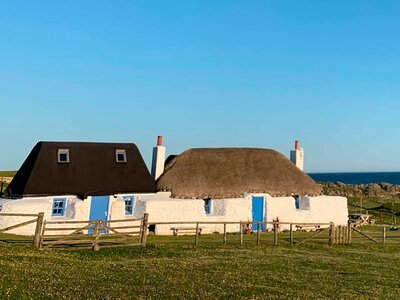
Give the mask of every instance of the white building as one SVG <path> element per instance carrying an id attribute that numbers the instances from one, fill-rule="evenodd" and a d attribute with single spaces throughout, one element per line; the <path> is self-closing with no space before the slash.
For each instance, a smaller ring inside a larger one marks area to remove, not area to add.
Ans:
<path id="1" fill-rule="evenodd" d="M 158 195 L 145 195 L 140 198 L 137 208 L 139 215 L 144 212 L 149 213 L 149 222 L 168 222 L 175 221 L 179 222 L 194 221 L 212 222 L 216 221 L 237 222 L 265 221 L 270 222 L 277 219 L 281 222 L 334 223 L 338 225 L 346 225 L 348 220 L 347 199 L 343 197 L 322 196 L 319 186 L 306 174 L 282 154 L 270 149 L 240 148 L 208 148 L 206 149 L 191 149 L 177 156 L 168 157 L 164 172 L 157 181 Z M 222 232 L 223 225 L 202 224 L 203 232 Z M 155 225 L 155 234 L 171 234 L 171 225 Z M 228 225 L 228 231 L 238 231 L 238 225 Z M 285 229 L 289 226 L 282 225 L 280 229 Z"/>
<path id="2" fill-rule="evenodd" d="M 1 212 L 26 213 L 35 213 L 44 212 L 46 221 L 130 219 L 134 218 L 135 198 L 139 195 L 156 193 L 155 184 L 136 145 L 132 144 L 108 143 L 45 142 L 39 142 L 33 149 L 9 185 L 0 201 Z M 27 218 L 5 216 L 0 218 L 0 229 L 25 221 Z M 30 235 L 34 233 L 35 224 L 14 229 L 11 233 Z"/>
<path id="3" fill-rule="evenodd" d="M 282 154 L 270 149 L 240 148 L 218 148 L 190 149 L 177 156 L 171 156 L 166 161 L 164 171 L 165 151 L 160 136 L 154 151 L 152 174 L 157 181 L 152 178 L 146 167 L 138 149 L 132 144 L 62 143 L 38 143 L 26 160 L 5 193 L 6 199 L 0 200 L 1 212 L 35 213 L 45 212 L 45 220 L 87 220 L 102 219 L 141 218 L 145 212 L 149 213 L 150 230 L 158 234 L 172 234 L 171 227 L 186 227 L 183 225 L 157 225 L 157 222 L 233 222 L 272 221 L 277 219 L 282 222 L 333 223 L 344 226 L 347 222 L 347 199 L 343 197 L 322 196 L 318 185 L 306 174 Z M 221 232 L 224 225 L 202 224 L 203 233 Z M 33 234 L 34 226 L 17 228 L 13 233 L 22 234 Z M 0 217 L 0 228 L 14 224 L 16 220 Z M 238 225 L 229 225 L 227 229 L 231 232 L 239 231 Z"/>

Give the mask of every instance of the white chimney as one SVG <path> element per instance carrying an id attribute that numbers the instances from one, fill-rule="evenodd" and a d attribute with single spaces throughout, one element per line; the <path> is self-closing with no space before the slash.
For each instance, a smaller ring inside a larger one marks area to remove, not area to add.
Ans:
<path id="1" fill-rule="evenodd" d="M 295 150 L 292 150 L 290 153 L 290 159 L 299 169 L 303 171 L 304 169 L 304 152 L 303 148 L 300 148 L 300 144 L 298 140 L 296 140 L 295 143 Z"/>
<path id="2" fill-rule="evenodd" d="M 152 168 L 152 172 L 151 173 L 154 179 L 156 180 L 164 171 L 165 157 L 166 153 L 166 149 L 162 144 L 162 136 L 158 136 L 157 142 L 157 146 L 153 148 Z"/>

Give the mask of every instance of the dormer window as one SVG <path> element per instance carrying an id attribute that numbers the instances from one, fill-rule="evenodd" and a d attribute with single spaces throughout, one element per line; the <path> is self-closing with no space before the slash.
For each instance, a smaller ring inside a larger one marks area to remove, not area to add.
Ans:
<path id="1" fill-rule="evenodd" d="M 58 156 L 57 154 L 58 159 L 58 163 L 69 163 L 70 161 L 69 153 L 69 149 L 58 149 Z"/>
<path id="2" fill-rule="evenodd" d="M 117 149 L 116 152 L 116 162 L 119 163 L 125 163 L 127 162 L 126 151 L 125 149 Z"/>

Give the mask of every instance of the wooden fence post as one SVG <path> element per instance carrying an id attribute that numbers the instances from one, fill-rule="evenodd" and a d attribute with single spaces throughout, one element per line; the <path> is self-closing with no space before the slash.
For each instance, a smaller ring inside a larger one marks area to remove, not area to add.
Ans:
<path id="1" fill-rule="evenodd" d="M 385 244 L 386 240 L 386 228 L 387 227 L 383 226 L 382 239 L 382 243 Z"/>
<path id="2" fill-rule="evenodd" d="M 227 225 L 228 224 L 224 223 L 224 228 L 223 241 L 223 245 L 226 245 L 227 243 Z"/>
<path id="3" fill-rule="evenodd" d="M 42 230 L 41 231 L 41 235 L 40 237 L 39 248 L 37 249 L 42 250 L 43 246 L 43 244 L 42 243 L 45 235 L 46 221 L 45 219 L 43 222 Z"/>
<path id="4" fill-rule="evenodd" d="M 260 223 L 258 223 L 257 226 L 257 245 L 260 245 Z"/>
<path id="5" fill-rule="evenodd" d="M 100 227 L 100 220 L 96 220 L 95 223 L 95 237 L 94 241 L 92 245 L 92 250 L 97 251 L 99 251 L 99 243 Z"/>
<path id="6" fill-rule="evenodd" d="M 349 222 L 349 238 L 348 243 L 351 244 L 352 244 L 352 239 L 353 229 L 353 225 L 354 227 L 353 223 Z"/>
<path id="7" fill-rule="evenodd" d="M 278 234 L 277 230 L 278 230 L 277 222 L 275 221 L 273 222 L 274 234 L 274 244 L 275 246 L 278 245 Z"/>
<path id="8" fill-rule="evenodd" d="M 148 218 L 148 213 L 145 213 L 143 218 L 141 232 L 141 243 L 143 247 L 145 247 L 147 242 L 147 236 Z"/>
<path id="9" fill-rule="evenodd" d="M 335 226 L 333 222 L 330 223 L 329 236 L 329 245 L 333 246 L 335 243 Z"/>
<path id="10" fill-rule="evenodd" d="M 242 247 L 243 243 L 243 226 L 241 221 L 240 223 L 240 244 Z"/>
<path id="11" fill-rule="evenodd" d="M 34 245 L 38 250 L 40 247 L 40 243 L 41 235 L 44 219 L 44 212 L 40 212 L 38 215 L 36 226 L 33 243 L 34 243 Z"/>
<path id="12" fill-rule="evenodd" d="M 352 243 L 352 227 L 351 229 L 352 224 L 349 220 L 348 222 L 347 229 L 347 243 L 350 244 Z"/>
<path id="13" fill-rule="evenodd" d="M 199 222 L 196 222 L 196 226 L 195 241 L 195 245 L 198 246 L 199 242 Z"/>
<path id="14" fill-rule="evenodd" d="M 293 225 L 291 222 L 290 227 L 290 237 L 289 235 L 290 241 L 290 245 L 293 245 Z"/>

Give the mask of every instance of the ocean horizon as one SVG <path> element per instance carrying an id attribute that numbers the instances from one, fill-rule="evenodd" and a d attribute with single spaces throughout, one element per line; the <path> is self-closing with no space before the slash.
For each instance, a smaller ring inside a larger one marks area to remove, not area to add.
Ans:
<path id="1" fill-rule="evenodd" d="M 389 183 L 393 184 L 400 185 L 400 172 L 335 172 L 331 173 L 308 173 L 309 176 L 318 182 L 341 182 L 347 184 L 357 184 L 380 183 Z"/>

